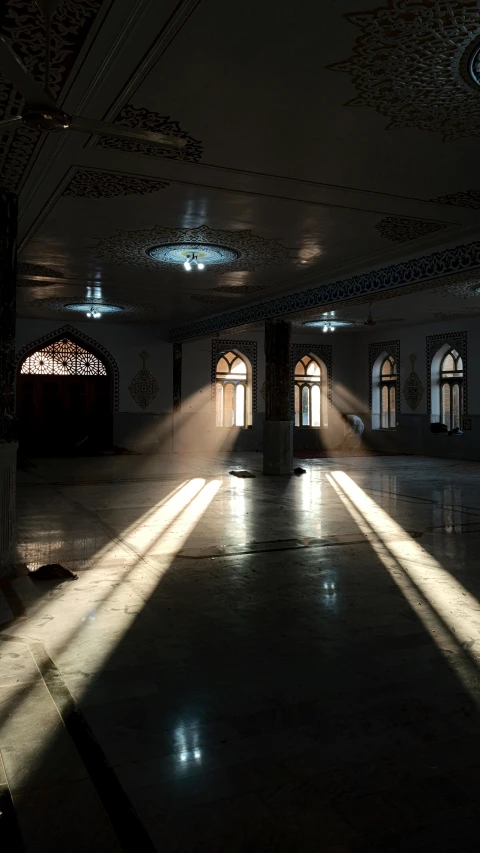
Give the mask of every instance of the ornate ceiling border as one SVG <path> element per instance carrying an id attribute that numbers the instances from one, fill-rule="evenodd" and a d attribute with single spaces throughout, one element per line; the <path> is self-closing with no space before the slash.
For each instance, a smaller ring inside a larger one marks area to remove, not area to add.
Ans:
<path id="1" fill-rule="evenodd" d="M 480 276 L 480 242 L 476 241 L 469 244 L 464 244 L 382 268 L 359 274 L 355 276 L 234 310 L 226 313 L 195 321 L 170 331 L 170 341 L 183 340 L 261 322 L 273 317 L 310 311 L 314 313 L 321 306 L 333 306 L 337 308 L 390 297 L 447 285 L 458 281 L 459 277 L 471 277 L 475 269 Z"/>
<path id="2" fill-rule="evenodd" d="M 175 229 L 158 226 L 148 230 L 132 231 L 120 231 L 109 237 L 99 240 L 97 244 L 97 256 L 105 258 L 119 264 L 139 266 L 156 273 L 163 269 L 174 270 L 176 265 L 156 260 L 149 255 L 148 250 L 158 245 L 173 243 L 191 243 L 220 245 L 235 250 L 239 257 L 224 264 L 216 264 L 211 270 L 217 274 L 235 271 L 255 270 L 270 264 L 279 264 L 291 260 L 290 250 L 278 241 L 253 234 L 250 230 L 231 231 L 209 228 L 206 224 L 197 228 L 185 229 Z"/>
<path id="3" fill-rule="evenodd" d="M 388 216 L 376 223 L 375 227 L 382 237 L 396 243 L 403 243 L 431 234 L 448 227 L 448 223 L 417 219 L 409 217 Z"/>
<path id="4" fill-rule="evenodd" d="M 347 14 L 346 19 L 362 31 L 356 39 L 351 55 L 347 60 L 328 65 L 329 70 L 349 73 L 358 95 L 349 101 L 347 105 L 372 107 L 380 114 L 391 120 L 386 129 L 412 127 L 441 133 L 444 141 L 480 134 L 480 101 L 478 92 L 467 82 L 464 69 L 465 58 L 480 33 L 480 24 L 476 0 L 453 2 L 447 0 L 389 0 L 388 4 L 366 11 Z"/>
<path id="5" fill-rule="evenodd" d="M 82 168 L 77 168 L 70 181 L 63 191 L 62 196 L 72 198 L 82 198 L 105 199 L 131 195 L 143 195 L 156 192 L 169 186 L 168 182 L 159 179 L 117 172 L 108 172 L 94 169 Z"/>
<path id="6" fill-rule="evenodd" d="M 116 361 L 108 350 L 95 339 L 85 334 L 69 324 L 67 324 L 52 331 L 32 341 L 19 350 L 16 355 L 16 372 L 18 371 L 18 367 L 29 353 L 64 337 L 83 343 L 102 354 L 106 360 L 112 372 L 114 391 L 114 410 L 116 413 L 119 409 L 119 399 L 120 377 L 118 366 Z"/>

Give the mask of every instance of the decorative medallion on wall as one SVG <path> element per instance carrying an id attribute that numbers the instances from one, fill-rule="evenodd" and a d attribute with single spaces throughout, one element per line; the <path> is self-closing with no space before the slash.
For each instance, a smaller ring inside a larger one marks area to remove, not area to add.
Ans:
<path id="1" fill-rule="evenodd" d="M 124 107 L 117 115 L 113 121 L 114 124 L 120 124 L 133 129 L 146 130 L 187 140 L 187 144 L 182 149 L 162 148 L 134 141 L 130 142 L 123 139 L 111 137 L 102 137 L 97 144 L 98 147 L 107 148 L 170 159 L 186 160 L 192 162 L 198 162 L 203 152 L 203 144 L 182 130 L 178 122 L 160 114 L 143 108 L 137 108 L 130 104 Z"/>
<path id="2" fill-rule="evenodd" d="M 401 243 L 422 237 L 448 227 L 447 223 L 441 223 L 432 221 L 393 216 L 389 216 L 384 218 L 375 225 L 381 236 L 394 242 Z"/>
<path id="3" fill-rule="evenodd" d="M 388 128 L 414 127 L 441 133 L 444 141 L 452 140 L 463 136 L 478 136 L 480 132 L 480 94 L 467 82 L 465 69 L 480 29 L 478 9 L 475 0 L 389 0 L 388 4 L 369 11 L 347 14 L 346 19 L 361 30 L 349 59 L 329 66 L 331 70 L 349 73 L 358 94 L 346 104 L 372 107 L 390 120 Z"/>
<path id="4" fill-rule="evenodd" d="M 140 408 L 145 409 L 151 404 L 158 394 L 159 388 L 158 384 L 155 378 L 146 367 L 146 362 L 149 357 L 149 353 L 142 351 L 139 355 L 142 362 L 142 369 L 135 375 L 131 381 L 128 389 L 132 398 Z"/>
<path id="5" fill-rule="evenodd" d="M 101 353 L 105 362 L 109 365 L 113 378 L 114 402 L 114 410 L 118 412 L 119 406 L 119 372 L 117 363 L 108 350 L 96 340 L 73 327 L 67 324 L 40 337 L 26 345 L 17 353 L 16 360 L 17 368 L 31 352 L 40 349 L 53 342 L 66 338 L 75 342 L 80 341 L 84 343 L 94 351 Z"/>
<path id="6" fill-rule="evenodd" d="M 400 340 L 387 341 L 370 343 L 368 347 L 368 370 L 369 392 L 369 411 L 372 412 L 372 377 L 373 365 L 382 352 L 386 352 L 386 354 L 392 356 L 395 361 L 397 369 L 396 394 L 396 401 L 397 419 L 400 412 Z"/>
<path id="7" fill-rule="evenodd" d="M 178 266 L 180 270 L 185 260 L 183 253 L 192 251 L 192 246 L 197 247 L 195 252 L 205 251 L 206 256 L 212 252 L 216 255 L 220 251 L 225 254 L 213 261 L 216 274 L 238 270 L 252 270 L 272 264 L 282 264 L 290 259 L 289 250 L 278 241 L 254 235 L 250 230 L 234 231 L 215 230 L 204 225 L 194 229 L 173 229 L 157 226 L 149 230 L 133 231 L 119 231 L 115 235 L 100 240 L 97 245 L 97 255 L 117 263 L 141 266 L 153 272 Z M 178 257 L 174 252 L 178 246 Z M 210 261 L 205 260 L 206 269 Z"/>
<path id="8" fill-rule="evenodd" d="M 466 330 L 460 332 L 446 333 L 429 336 L 426 337 L 426 366 L 427 388 L 427 412 L 431 415 L 431 367 L 433 358 L 440 348 L 445 344 L 457 350 L 461 357 L 463 362 L 463 408 L 464 412 L 468 412 L 468 367 L 467 334 Z"/>
<path id="9" fill-rule="evenodd" d="M 415 371 L 414 366 L 417 356 L 412 353 L 409 357 L 411 364 L 411 370 L 404 384 L 403 393 L 406 401 L 408 405 L 413 411 L 417 409 L 424 395 L 424 386 L 419 376 Z"/>
<path id="10" fill-rule="evenodd" d="M 257 342 L 255 341 L 232 339 L 224 339 L 214 338 L 212 341 L 211 364 L 211 407 L 214 411 L 216 404 L 216 376 L 217 364 L 221 354 L 231 351 L 235 351 L 244 356 L 249 360 L 251 366 L 252 396 L 252 411 L 254 414 L 257 410 Z"/>
<path id="11" fill-rule="evenodd" d="M 303 343 L 292 343 L 290 354 L 290 407 L 292 412 L 295 412 L 294 386 L 294 381 L 295 367 L 298 361 L 306 355 L 313 354 L 323 361 L 326 367 L 328 388 L 327 390 L 329 409 L 330 411 L 332 407 L 332 367 L 333 363 L 332 354 L 332 345 L 323 345 L 318 343 L 313 344 Z"/>
<path id="12" fill-rule="evenodd" d="M 51 77 L 50 88 L 56 98 L 66 81 L 81 47 L 102 4 L 102 0 L 85 0 L 81 3 L 74 0 L 63 0 L 56 9 L 51 22 L 50 51 Z M 45 24 L 42 12 L 34 0 L 16 0 L 15 3 L 4 4 L 5 8 L 0 27 L 0 35 L 5 36 L 27 69 L 43 87 L 44 78 Z M 0 171 L 2 185 L 11 190 L 16 190 L 40 135 L 37 131 L 22 125 L 18 129 L 4 131 L 0 137 Z M 3 76 L 0 80 L 0 121 L 15 117 L 21 113 L 24 103 L 19 93 Z"/>
<path id="13" fill-rule="evenodd" d="M 61 272 L 45 266 L 38 264 L 24 262 L 20 262 L 17 266 L 17 277 L 21 278 L 25 276 L 48 278 L 64 278 L 64 274 Z M 31 285 L 37 286 L 39 282 L 35 281 Z M 25 283 L 20 286 L 29 286 Z"/>
<path id="14" fill-rule="evenodd" d="M 390 298 L 394 295 L 403 295 L 443 287 L 463 281 L 472 279 L 474 275 L 480 275 L 480 242 L 476 241 L 469 244 L 434 252 L 374 270 L 266 301 L 228 311 L 223 314 L 194 321 L 183 326 L 171 330 L 169 336 L 171 341 L 182 340 L 207 335 L 228 329 L 250 327 L 272 317 L 308 312 L 333 304 L 340 308 Z"/>
<path id="15" fill-rule="evenodd" d="M 62 194 L 67 197 L 80 198 L 111 198 L 136 194 L 143 195 L 156 192 L 169 186 L 168 182 L 152 178 L 136 176 L 115 172 L 106 172 L 87 169 L 78 169 Z"/>
<path id="16" fill-rule="evenodd" d="M 74 297 L 53 297 L 39 299 L 29 302 L 28 306 L 37 310 L 59 313 L 74 313 L 79 315 L 79 319 L 84 319 L 88 311 L 93 308 L 102 315 L 107 315 L 112 319 L 121 319 L 123 320 L 134 319 L 150 310 L 149 306 L 138 304 L 134 304 L 122 301 L 111 301 L 100 300 L 97 298 L 80 300 Z"/>
<path id="17" fill-rule="evenodd" d="M 429 200 L 432 202 L 442 204 L 474 209 L 476 210 L 480 209 L 480 191 L 472 190 L 467 190 L 467 191 L 444 195 Z"/>

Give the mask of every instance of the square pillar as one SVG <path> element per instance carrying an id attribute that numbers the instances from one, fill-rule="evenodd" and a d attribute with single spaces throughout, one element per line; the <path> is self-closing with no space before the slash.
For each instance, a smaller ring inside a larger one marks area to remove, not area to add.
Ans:
<path id="1" fill-rule="evenodd" d="M 17 200 L 15 195 L 0 188 L 0 576 L 7 574 L 12 565 L 14 541 L 16 490 L 17 427 L 15 412 L 15 395 L 14 391 L 15 373 L 16 290 Z"/>
<path id="2" fill-rule="evenodd" d="M 268 320 L 265 325 L 265 348 L 266 368 L 265 391 L 266 415 L 264 426 L 263 471 L 264 475 L 291 475 L 293 467 L 293 423 L 290 404 L 290 380 L 291 323 L 278 320 Z"/>

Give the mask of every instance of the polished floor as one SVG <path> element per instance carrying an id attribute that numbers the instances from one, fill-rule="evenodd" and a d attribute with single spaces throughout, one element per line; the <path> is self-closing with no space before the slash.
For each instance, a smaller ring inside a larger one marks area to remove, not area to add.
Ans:
<path id="1" fill-rule="evenodd" d="M 19 476 L 18 562 L 31 568 L 57 561 L 79 573 L 79 580 L 34 582 L 24 573 L 2 588 L 0 611 L 0 791 L 5 850 L 38 853 L 135 850 L 168 853 L 343 853 L 355 851 L 462 853 L 477 850 L 480 809 L 480 558 L 480 465 L 405 456 L 302 461 L 303 477 L 263 478 L 260 453 L 226 457 L 115 457 L 41 461 Z M 227 474 L 232 467 L 248 468 L 258 476 L 242 480 Z"/>

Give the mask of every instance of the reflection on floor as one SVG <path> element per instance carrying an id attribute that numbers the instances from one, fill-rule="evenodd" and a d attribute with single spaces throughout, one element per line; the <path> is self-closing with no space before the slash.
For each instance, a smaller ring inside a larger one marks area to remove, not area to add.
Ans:
<path id="1" fill-rule="evenodd" d="M 306 475 L 299 478 L 263 478 L 260 453 L 226 457 L 143 457 L 42 461 L 19 477 L 19 561 L 31 567 L 57 561 L 80 573 L 79 581 L 34 583 L 24 573 L 14 581 L 0 615 L 6 623 L 17 597 L 27 612 L 5 625 L 0 637 L 0 798 L 15 809 L 1 816 L 11 835 L 8 850 L 21 849 L 11 817 L 16 814 L 27 852 L 42 853 L 127 850 L 196 853 L 447 851 L 477 851 L 480 804 L 480 622 L 478 556 L 480 516 L 480 467 L 476 464 L 403 457 L 305 460 Z M 239 481 L 226 473 L 235 466 L 255 471 L 257 478 Z"/>

